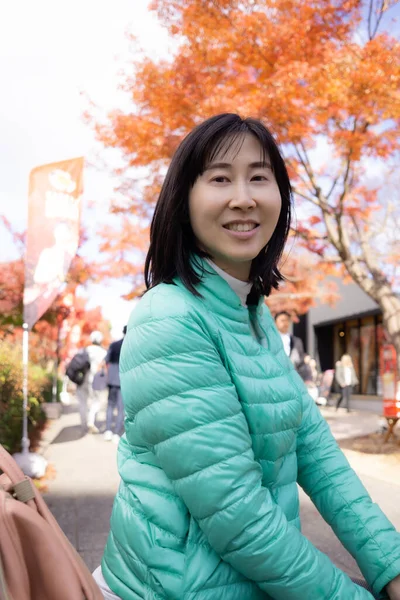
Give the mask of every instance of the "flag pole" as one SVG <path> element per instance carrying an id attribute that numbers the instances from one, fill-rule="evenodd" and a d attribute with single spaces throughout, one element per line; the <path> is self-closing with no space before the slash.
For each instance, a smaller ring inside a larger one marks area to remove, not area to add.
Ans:
<path id="1" fill-rule="evenodd" d="M 23 395 L 22 422 L 22 434 L 21 447 L 22 451 L 13 455 L 15 460 L 26 476 L 33 477 L 43 477 L 45 473 L 47 465 L 47 461 L 39 454 L 29 452 L 30 442 L 28 432 L 28 388 L 29 342 L 29 327 L 28 323 L 24 322 L 23 327 L 22 355 L 23 377 L 22 387 Z"/>
<path id="2" fill-rule="evenodd" d="M 23 454 L 27 455 L 29 451 L 30 442 L 28 434 L 28 372 L 29 350 L 29 335 L 28 324 L 24 322 L 23 327 L 23 343 L 22 347 L 23 353 L 23 422 L 22 441 L 21 445 Z"/>

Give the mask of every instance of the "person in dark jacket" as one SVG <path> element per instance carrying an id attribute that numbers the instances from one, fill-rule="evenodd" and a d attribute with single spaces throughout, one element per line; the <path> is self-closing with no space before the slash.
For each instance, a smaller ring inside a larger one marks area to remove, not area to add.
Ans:
<path id="1" fill-rule="evenodd" d="M 104 440 L 118 442 L 123 431 L 124 413 L 119 372 L 119 364 L 122 345 L 124 337 L 112 343 L 109 348 L 105 360 L 107 367 L 107 380 L 109 391 L 108 402 L 106 416 L 106 430 L 104 434 Z M 127 328 L 123 327 L 123 333 L 125 337 Z M 114 420 L 114 412 L 116 411 L 115 423 Z"/>
<path id="2" fill-rule="evenodd" d="M 308 381 L 313 376 L 310 368 L 304 361 L 306 355 L 304 349 L 303 343 L 301 339 L 289 333 L 292 323 L 291 315 L 286 311 L 280 311 L 275 316 L 276 325 L 281 337 L 285 352 L 292 362 L 295 368 L 304 381 Z"/>

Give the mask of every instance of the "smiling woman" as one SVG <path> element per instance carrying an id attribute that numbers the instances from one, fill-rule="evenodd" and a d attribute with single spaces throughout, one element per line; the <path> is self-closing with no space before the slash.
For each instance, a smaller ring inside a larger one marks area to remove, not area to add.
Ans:
<path id="1" fill-rule="evenodd" d="M 162 188 L 152 223 L 150 247 L 145 266 L 145 279 L 148 287 L 153 287 L 162 282 L 172 282 L 177 275 L 190 290 L 196 294 L 196 285 L 200 280 L 193 263 L 197 256 L 211 259 L 236 277 L 251 282 L 255 296 L 267 295 L 283 280 L 277 265 L 282 254 L 289 230 L 291 217 L 291 186 L 282 156 L 270 132 L 256 119 L 242 119 L 236 115 L 224 114 L 210 119 L 193 130 L 182 142 L 173 158 Z M 245 232 L 249 225 L 257 225 L 251 233 Z"/>
<path id="2" fill-rule="evenodd" d="M 301 534 L 297 483 L 304 489 L 348 550 L 353 554 L 376 596 L 387 586 L 389 598 L 398 600 L 396 578 L 400 572 L 400 536 L 369 496 L 337 445 L 327 425 L 288 356 L 263 298 L 283 279 L 277 267 L 290 226 L 291 190 L 286 168 L 273 137 L 260 121 L 223 113 L 201 124 L 184 139 L 172 160 L 155 210 L 145 274 L 148 289 L 131 316 L 121 354 L 120 371 L 127 430 L 120 443 L 118 461 L 121 483 L 113 508 L 110 532 L 102 563 L 94 575 L 107 599 L 137 600 L 147 598 L 161 599 L 298 600 L 371 600 L 371 592 L 355 583 Z"/>
<path id="3" fill-rule="evenodd" d="M 207 253 L 220 268 L 240 280 L 249 281 L 252 260 L 266 248 L 276 228 L 281 211 L 282 204 L 280 192 L 274 174 L 268 162 L 261 159 L 265 151 L 256 137 L 250 133 L 245 133 L 238 148 L 228 139 L 227 148 L 221 148 L 214 159 L 197 179 L 189 193 L 189 209 L 191 226 L 200 248 Z"/>

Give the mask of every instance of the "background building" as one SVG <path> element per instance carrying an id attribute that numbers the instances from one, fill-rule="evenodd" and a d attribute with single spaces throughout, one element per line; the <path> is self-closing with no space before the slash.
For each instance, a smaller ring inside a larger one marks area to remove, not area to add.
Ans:
<path id="1" fill-rule="evenodd" d="M 299 323 L 295 325 L 294 333 L 302 338 L 307 352 L 318 360 L 321 370 L 333 369 L 336 363 L 344 353 L 351 354 L 359 381 L 359 386 L 354 390 L 356 394 L 371 396 L 379 395 L 381 390 L 379 372 L 379 354 L 380 346 L 386 340 L 382 320 L 381 312 L 377 304 L 372 300 L 354 283 L 344 284 L 339 280 L 335 280 L 338 286 L 338 293 L 340 297 L 333 306 L 318 304 L 302 317 Z"/>

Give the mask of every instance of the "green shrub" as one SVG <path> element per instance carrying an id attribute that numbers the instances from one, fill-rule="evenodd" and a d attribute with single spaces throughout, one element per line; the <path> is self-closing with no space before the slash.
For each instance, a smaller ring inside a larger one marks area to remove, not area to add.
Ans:
<path id="1" fill-rule="evenodd" d="M 20 450 L 20 446 L 22 434 L 23 398 L 22 386 L 23 382 L 22 359 L 22 350 L 19 345 L 15 345 L 2 341 L 0 345 L 0 441 L 8 451 L 13 452 Z M 42 408 L 43 394 L 46 383 L 46 372 L 39 366 L 29 364 L 28 402 L 28 432 L 31 443 L 31 449 L 33 449 L 38 440 L 46 419 Z"/>
<path id="2" fill-rule="evenodd" d="M 42 394 L 44 402 L 52 402 L 53 378 L 53 373 L 46 373 L 44 387 L 43 385 L 43 390 Z M 62 380 L 58 378 L 57 381 L 57 402 L 61 401 L 60 400 L 60 393 L 62 392 L 63 384 Z"/>

